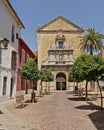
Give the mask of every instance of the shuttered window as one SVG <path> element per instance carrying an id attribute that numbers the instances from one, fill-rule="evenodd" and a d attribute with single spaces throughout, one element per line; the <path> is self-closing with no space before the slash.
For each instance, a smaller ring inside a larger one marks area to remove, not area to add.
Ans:
<path id="1" fill-rule="evenodd" d="M 12 70 L 16 70 L 17 64 L 16 63 L 17 59 L 17 55 L 15 51 L 12 51 L 11 64 L 11 68 Z"/>

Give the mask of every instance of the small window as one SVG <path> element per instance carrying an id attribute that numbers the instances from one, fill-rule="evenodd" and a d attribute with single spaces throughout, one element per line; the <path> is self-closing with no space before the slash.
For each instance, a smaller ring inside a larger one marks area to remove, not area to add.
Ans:
<path id="1" fill-rule="evenodd" d="M 18 33 L 16 33 L 16 39 L 20 38 L 19 37 Z"/>
<path id="2" fill-rule="evenodd" d="M 21 79 L 21 90 L 25 90 L 25 80 L 23 79 Z"/>
<path id="3" fill-rule="evenodd" d="M 58 44 L 59 45 L 59 49 L 62 49 L 63 47 L 63 41 L 59 41 Z"/>
<path id="4" fill-rule="evenodd" d="M 0 48 L 0 65 L 2 62 L 2 52 Z M 0 46 L 1 48 L 1 43 Z"/>
<path id="5" fill-rule="evenodd" d="M 11 36 L 11 40 L 14 44 L 15 36 L 15 27 L 16 26 L 12 25 L 12 29 Z"/>

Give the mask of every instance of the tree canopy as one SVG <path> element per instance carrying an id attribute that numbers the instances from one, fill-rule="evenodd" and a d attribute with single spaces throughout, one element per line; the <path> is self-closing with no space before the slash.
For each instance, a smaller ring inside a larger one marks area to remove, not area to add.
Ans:
<path id="1" fill-rule="evenodd" d="M 72 69 L 69 72 L 69 81 L 74 82 L 80 82 L 86 80 L 86 100 L 87 98 L 87 85 L 89 81 L 96 81 L 98 84 L 100 92 L 101 98 L 101 108 L 103 107 L 103 103 L 102 94 L 101 88 L 98 81 L 100 80 L 104 80 L 104 59 L 101 57 L 97 55 L 94 56 L 90 55 L 84 54 L 82 55 L 76 59 L 76 60 L 73 66 L 72 65 Z"/>
<path id="2" fill-rule="evenodd" d="M 40 72 L 40 77 L 41 81 L 50 82 L 54 80 L 54 77 L 50 69 L 44 68 L 42 68 Z"/>
<path id="3" fill-rule="evenodd" d="M 34 81 L 35 79 L 35 81 L 39 80 L 40 76 L 39 77 L 39 72 L 38 67 L 34 59 L 30 58 L 29 58 L 25 64 L 23 64 L 21 72 L 22 72 L 22 78 L 27 80 Z M 33 84 L 33 87 L 31 95 L 31 102 L 35 102 L 35 94 L 34 89 L 35 91 L 35 87 Z"/>
<path id="4" fill-rule="evenodd" d="M 69 73 L 69 81 L 73 81 L 80 82 L 85 80 L 89 82 L 90 81 L 95 81 L 99 80 L 104 79 L 104 59 L 97 55 L 93 56 L 85 54 L 82 54 L 81 56 L 77 58 Z"/>
<path id="5" fill-rule="evenodd" d="M 23 64 L 21 72 L 22 72 L 22 77 L 23 79 L 32 80 L 30 81 L 34 80 L 38 80 L 39 78 L 39 72 L 38 67 L 35 61 L 33 60 L 35 59 L 29 58 L 25 64 Z"/>

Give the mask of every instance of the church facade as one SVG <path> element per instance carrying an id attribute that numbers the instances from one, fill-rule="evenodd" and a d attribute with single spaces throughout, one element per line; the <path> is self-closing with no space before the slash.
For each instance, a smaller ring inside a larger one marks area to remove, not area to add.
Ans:
<path id="1" fill-rule="evenodd" d="M 74 61 L 81 53 L 79 46 L 80 40 L 80 36 L 83 36 L 84 34 L 84 30 L 80 27 L 76 25 L 67 19 L 62 16 L 58 16 L 58 17 L 49 22 L 43 26 L 42 27 L 38 27 L 37 32 L 38 53 L 38 65 L 39 69 L 44 68 L 49 68 L 52 72 L 54 76 L 54 81 L 49 84 L 51 90 L 68 90 L 72 83 L 68 82 L 68 73 L 74 62 Z"/>

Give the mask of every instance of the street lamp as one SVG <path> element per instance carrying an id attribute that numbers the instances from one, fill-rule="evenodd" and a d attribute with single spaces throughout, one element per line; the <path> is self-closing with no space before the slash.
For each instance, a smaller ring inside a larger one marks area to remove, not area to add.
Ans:
<path id="1" fill-rule="evenodd" d="M 3 44 L 4 47 L 3 48 L 0 46 L 0 49 L 7 49 L 9 41 L 7 38 L 2 38 L 4 39 L 0 39 L 0 45 Z"/>

